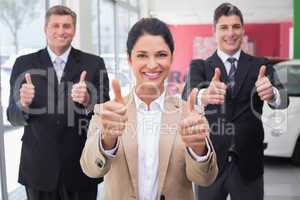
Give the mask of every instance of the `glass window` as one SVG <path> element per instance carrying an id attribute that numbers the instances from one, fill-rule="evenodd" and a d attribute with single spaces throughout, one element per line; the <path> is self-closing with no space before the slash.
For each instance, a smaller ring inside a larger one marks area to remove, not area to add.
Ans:
<path id="1" fill-rule="evenodd" d="M 129 2 L 132 6 L 137 7 L 138 5 L 138 0 L 129 0 Z"/>
<path id="2" fill-rule="evenodd" d="M 107 69 L 109 73 L 109 78 L 111 79 L 116 78 L 120 80 L 121 86 L 124 90 L 124 87 L 130 88 L 132 81 L 131 71 L 128 65 L 127 60 L 126 43 L 129 30 L 133 24 L 137 21 L 138 17 L 138 12 L 129 5 L 129 1 L 120 1 L 104 0 L 96 1 L 98 0 L 93 0 L 92 7 L 91 9 L 93 18 L 92 25 L 92 41 L 93 49 L 97 50 L 94 53 L 100 54 L 104 58 Z M 135 0 L 136 3 L 139 0 Z"/>
<path id="3" fill-rule="evenodd" d="M 51 7 L 55 5 L 57 5 L 64 4 L 64 0 L 48 0 L 48 6 Z"/>
<path id="4" fill-rule="evenodd" d="M 4 139 L 5 157 L 7 184 L 7 188 L 10 199 L 18 200 L 25 199 L 25 194 L 24 187 L 17 183 L 19 162 L 21 147 L 21 137 L 23 132 L 23 128 L 15 128 L 10 125 L 6 118 L 6 109 L 8 105 L 9 89 L 10 89 L 9 82 L 11 71 L 16 58 L 23 54 L 27 54 L 40 49 L 45 46 L 45 42 L 43 30 L 44 18 L 46 5 L 45 1 L 31 0 L 4 0 L 0 2 L 0 28 L 1 32 L 0 43 L 1 87 L 1 101 L 3 109 L 2 113 L 4 122 Z"/>
<path id="5" fill-rule="evenodd" d="M 114 23 L 115 25 L 114 12 L 114 5 L 112 1 L 102 0 L 100 3 L 99 11 L 100 13 L 100 23 L 98 26 L 98 35 L 100 39 L 99 46 L 99 51 L 100 55 L 104 58 L 107 69 L 109 72 L 113 73 L 115 68 L 116 63 L 115 62 L 115 28 Z"/>
<path id="6" fill-rule="evenodd" d="M 284 85 L 286 88 L 289 95 L 294 96 L 300 96 L 300 63 L 298 64 L 289 64 L 285 65 L 281 64 L 275 66 L 275 68 L 277 71 L 279 79 Z"/>
<path id="7" fill-rule="evenodd" d="M 131 88 L 133 83 L 134 83 L 134 77 L 128 64 L 127 57 L 127 49 L 126 44 L 129 30 L 137 20 L 139 15 L 135 12 L 130 11 L 127 9 L 123 7 L 119 6 L 117 6 L 117 18 L 118 16 L 117 24 L 117 28 L 118 50 L 117 48 L 118 55 L 117 60 L 118 58 L 117 64 L 118 62 L 117 70 L 118 72 L 117 77 L 120 81 L 122 88 L 128 93 Z"/>
<path id="8" fill-rule="evenodd" d="M 292 66 L 288 66 L 288 73 L 287 86 L 288 94 L 290 95 L 294 95 L 299 96 L 300 94 L 300 65 L 290 65 Z"/>

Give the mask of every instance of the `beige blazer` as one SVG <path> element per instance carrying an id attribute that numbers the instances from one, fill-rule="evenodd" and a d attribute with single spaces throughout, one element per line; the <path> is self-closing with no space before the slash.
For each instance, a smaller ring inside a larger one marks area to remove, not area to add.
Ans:
<path id="1" fill-rule="evenodd" d="M 162 124 L 160 132 L 159 161 L 159 171 L 158 198 L 163 194 L 166 200 L 194 200 L 194 195 L 192 189 L 192 182 L 202 186 L 208 186 L 214 181 L 217 175 L 218 171 L 215 154 L 213 148 L 208 160 L 205 162 L 195 162 L 187 151 L 179 133 L 178 134 L 180 120 L 187 114 L 186 103 L 179 98 L 166 95 L 165 102 L 165 108 L 162 117 Z M 101 151 L 99 147 L 99 134 L 101 128 L 99 125 L 100 119 L 98 115 L 100 111 L 100 105 L 95 105 L 94 114 L 90 123 L 86 144 L 83 150 L 80 162 L 84 173 L 91 177 L 104 177 L 104 195 L 104 200 L 132 200 L 138 198 L 138 153 L 136 125 L 136 108 L 132 93 L 126 98 L 128 113 L 128 120 L 126 129 L 124 133 L 120 138 L 119 145 L 115 158 L 111 159 L 106 157 Z M 209 140 L 211 147 L 213 146 Z"/>

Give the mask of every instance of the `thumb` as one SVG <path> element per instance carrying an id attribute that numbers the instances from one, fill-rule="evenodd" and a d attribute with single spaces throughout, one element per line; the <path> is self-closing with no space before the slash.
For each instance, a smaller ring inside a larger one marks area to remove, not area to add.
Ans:
<path id="1" fill-rule="evenodd" d="M 31 76 L 30 73 L 26 73 L 25 75 L 25 79 L 27 84 L 32 84 Z"/>
<path id="2" fill-rule="evenodd" d="M 263 64 L 260 68 L 258 76 L 258 79 L 264 78 L 265 76 L 266 70 L 266 66 L 264 65 Z"/>
<path id="3" fill-rule="evenodd" d="M 114 79 L 113 81 L 112 79 L 112 85 L 113 91 L 115 95 L 115 101 L 118 103 L 124 104 L 124 100 L 121 93 L 121 88 L 118 80 Z"/>
<path id="4" fill-rule="evenodd" d="M 195 107 L 194 109 L 196 102 L 197 95 L 198 93 L 198 89 L 196 88 L 194 88 L 191 92 L 188 98 L 187 103 L 188 111 L 191 112 L 195 111 Z"/>
<path id="5" fill-rule="evenodd" d="M 220 69 L 219 68 L 215 68 L 214 77 L 213 75 L 212 81 L 220 81 L 221 73 Z"/>
<path id="6" fill-rule="evenodd" d="M 87 72 L 85 70 L 83 71 L 82 72 L 80 76 L 80 82 L 84 82 L 86 79 Z"/>

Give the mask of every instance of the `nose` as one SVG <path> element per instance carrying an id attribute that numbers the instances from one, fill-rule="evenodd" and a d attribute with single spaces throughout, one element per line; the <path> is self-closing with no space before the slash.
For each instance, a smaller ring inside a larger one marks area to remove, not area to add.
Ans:
<path id="1" fill-rule="evenodd" d="M 158 64 L 155 58 L 150 58 L 147 66 L 148 68 L 152 68 L 152 69 L 157 67 Z"/>
<path id="2" fill-rule="evenodd" d="M 229 28 L 227 33 L 230 37 L 231 36 L 234 34 L 234 30 L 231 26 L 231 28 Z"/>
<path id="3" fill-rule="evenodd" d="M 60 34 L 64 34 L 64 27 L 63 26 L 59 26 L 57 30 L 57 33 Z"/>

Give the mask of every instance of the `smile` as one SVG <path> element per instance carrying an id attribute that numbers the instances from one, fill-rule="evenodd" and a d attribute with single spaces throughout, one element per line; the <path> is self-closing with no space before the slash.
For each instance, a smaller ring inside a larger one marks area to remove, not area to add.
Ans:
<path id="1" fill-rule="evenodd" d="M 144 77 L 147 79 L 153 80 L 159 78 L 161 73 L 162 72 L 156 72 L 152 73 L 148 72 L 143 72 Z"/>

